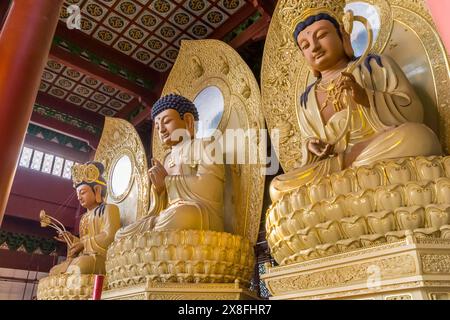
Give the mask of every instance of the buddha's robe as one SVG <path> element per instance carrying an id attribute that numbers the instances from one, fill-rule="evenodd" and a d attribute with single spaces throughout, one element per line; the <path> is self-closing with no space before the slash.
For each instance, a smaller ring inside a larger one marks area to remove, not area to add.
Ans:
<path id="1" fill-rule="evenodd" d="M 134 223 L 121 229 L 116 235 L 116 240 L 147 231 L 200 230 L 223 231 L 224 227 L 224 219 L 223 214 L 224 198 L 225 169 L 222 162 L 213 158 L 206 152 L 194 152 L 194 145 L 206 147 L 201 140 L 191 140 L 174 146 L 167 157 L 172 157 L 173 162 L 178 164 L 180 169 L 179 174 L 166 176 L 165 181 L 166 188 L 161 194 L 157 193 L 152 184 L 151 191 L 151 205 L 148 215 Z"/>
<path id="2" fill-rule="evenodd" d="M 76 258 L 69 258 L 65 261 L 53 267 L 50 271 L 50 275 L 54 275 L 64 273 L 87 274 L 105 274 L 105 264 L 107 248 L 114 240 L 115 233 L 120 229 L 120 216 L 118 207 L 114 205 L 105 204 L 103 209 L 99 207 L 92 210 L 88 210 L 81 218 L 79 228 L 80 238 L 74 237 L 74 243 L 81 241 L 84 246 L 83 250 Z"/>
<path id="3" fill-rule="evenodd" d="M 370 55 L 363 64 L 356 66 L 353 74 L 360 85 L 366 90 L 370 103 L 369 107 L 358 105 L 352 111 L 351 121 L 343 138 L 336 142 L 334 150 L 335 156 L 324 159 L 320 159 L 309 151 L 307 146 L 310 139 L 319 139 L 326 142 L 334 142 L 345 128 L 348 110 L 346 109 L 336 112 L 325 124 L 322 118 L 316 97 L 314 84 L 302 95 L 299 113 L 299 124 L 302 141 L 301 151 L 302 157 L 300 167 L 290 172 L 275 178 L 271 183 L 270 194 L 273 201 L 279 200 L 284 194 L 305 184 L 313 183 L 322 177 L 345 169 L 343 164 L 344 154 L 350 152 L 353 146 L 364 142 L 368 143 L 353 163 L 353 167 L 368 165 L 380 160 L 408 157 L 438 155 L 442 154 L 441 146 L 437 137 L 433 131 L 422 123 L 424 115 L 422 103 L 405 75 L 397 64 L 390 57 Z"/>

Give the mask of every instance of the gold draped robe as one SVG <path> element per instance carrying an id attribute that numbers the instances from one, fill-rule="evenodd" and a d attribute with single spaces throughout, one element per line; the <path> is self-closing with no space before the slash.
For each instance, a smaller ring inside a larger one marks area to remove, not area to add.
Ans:
<path id="1" fill-rule="evenodd" d="M 151 205 L 148 215 L 132 224 L 121 229 L 116 235 L 116 240 L 147 231 L 202 230 L 223 231 L 225 225 L 223 220 L 225 171 L 223 163 L 214 159 L 206 152 L 194 152 L 195 148 L 200 147 L 200 151 L 204 150 L 206 142 L 199 140 L 189 140 L 173 147 L 168 157 L 172 157 L 172 160 L 180 165 L 180 173 L 176 175 L 168 175 L 165 179 L 165 191 L 158 195 L 152 184 L 151 191 Z"/>
<path id="2" fill-rule="evenodd" d="M 84 246 L 83 251 L 75 258 L 69 258 L 65 261 L 53 267 L 50 271 L 50 275 L 54 275 L 63 273 L 86 274 L 105 274 L 105 264 L 107 248 L 113 242 L 115 234 L 120 229 L 120 215 L 118 207 L 114 205 L 106 204 L 103 214 L 95 213 L 95 209 L 87 211 L 81 218 L 79 228 L 80 238 L 74 237 L 74 243 L 81 241 Z"/>
<path id="3" fill-rule="evenodd" d="M 307 149 L 309 139 L 317 138 L 323 141 L 333 141 L 338 138 L 345 127 L 347 113 L 345 109 L 335 113 L 325 124 L 319 109 L 315 92 L 315 85 L 309 90 L 306 107 L 300 105 L 299 116 L 299 123 L 302 141 L 301 148 L 302 159 L 300 168 L 279 176 L 272 181 L 270 188 L 271 201 L 277 201 L 286 193 L 303 185 L 316 182 L 320 177 L 343 170 L 343 154 L 351 151 L 352 147 L 359 143 L 369 142 L 353 163 L 354 167 L 371 164 L 380 160 L 406 157 L 440 155 L 442 151 L 438 138 L 433 131 L 422 123 L 424 115 L 422 103 L 400 67 L 388 56 L 380 56 L 381 65 L 375 58 L 369 60 L 370 68 L 366 65 L 360 65 L 356 67 L 353 73 L 357 81 L 367 92 L 370 104 L 369 108 L 359 105 L 352 111 L 352 117 L 345 136 L 335 144 L 334 152 L 338 155 L 320 160 Z"/>

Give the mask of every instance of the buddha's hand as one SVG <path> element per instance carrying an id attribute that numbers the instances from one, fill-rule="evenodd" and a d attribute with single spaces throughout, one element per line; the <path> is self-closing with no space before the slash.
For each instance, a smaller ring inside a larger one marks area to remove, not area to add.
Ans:
<path id="1" fill-rule="evenodd" d="M 334 148 L 334 146 L 325 142 L 324 142 L 319 139 L 310 139 L 307 144 L 308 149 L 311 153 L 315 155 L 321 159 L 325 158 L 333 154 Z"/>
<path id="2" fill-rule="evenodd" d="M 73 242 L 75 237 L 69 232 L 67 231 L 63 231 L 65 232 L 58 232 L 58 235 L 55 237 L 53 238 L 56 240 L 64 243 Z"/>
<path id="3" fill-rule="evenodd" d="M 152 168 L 148 171 L 149 177 L 156 190 L 157 193 L 160 194 L 165 190 L 165 178 L 168 174 L 168 173 L 164 167 L 158 160 L 154 159 L 152 159 Z"/>
<path id="4" fill-rule="evenodd" d="M 67 258 L 73 258 L 77 256 L 78 256 L 79 253 L 83 251 L 84 247 L 84 244 L 81 242 L 77 242 L 68 248 Z"/>
<path id="5" fill-rule="evenodd" d="M 368 96 L 366 90 L 359 84 L 357 82 L 353 74 L 345 72 L 342 72 L 343 77 L 338 86 L 342 90 L 346 91 L 350 96 L 354 102 L 365 107 L 370 107 Z"/>

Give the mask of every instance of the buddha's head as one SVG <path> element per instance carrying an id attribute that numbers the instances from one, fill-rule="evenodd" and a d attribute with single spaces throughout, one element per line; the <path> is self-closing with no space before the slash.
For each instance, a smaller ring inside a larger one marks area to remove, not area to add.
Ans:
<path id="1" fill-rule="evenodd" d="M 322 72 L 330 69 L 342 60 L 346 60 L 350 61 L 354 59 L 354 52 L 351 43 L 350 36 L 345 30 L 343 23 L 345 1 L 339 0 L 318 1 L 304 0 L 305 13 L 295 20 L 293 26 L 293 33 L 295 41 L 313 72 L 316 77 L 320 77 Z M 323 6 L 328 3 L 329 7 Z"/>
<path id="2" fill-rule="evenodd" d="M 193 139 L 195 132 L 195 121 L 199 120 L 198 112 L 193 102 L 182 96 L 175 94 L 169 94 L 159 99 L 154 105 L 152 109 L 152 117 L 156 129 L 163 144 L 170 147 L 175 145 L 186 139 Z"/>
<path id="3" fill-rule="evenodd" d="M 97 207 L 104 202 L 104 198 L 106 197 L 106 190 L 107 192 L 106 182 L 102 175 L 104 171 L 104 167 L 102 163 L 93 161 L 80 165 L 75 165 L 72 169 L 72 178 L 76 189 L 77 197 L 81 206 L 89 210 L 91 210 Z"/>

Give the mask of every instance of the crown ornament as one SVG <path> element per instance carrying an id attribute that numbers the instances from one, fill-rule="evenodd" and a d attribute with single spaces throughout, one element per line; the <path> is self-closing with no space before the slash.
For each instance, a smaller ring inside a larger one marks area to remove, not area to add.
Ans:
<path id="1" fill-rule="evenodd" d="M 80 184 L 84 182 L 85 183 L 95 183 L 106 186 L 104 182 L 99 180 L 101 174 L 97 166 L 91 163 L 92 164 L 75 164 L 72 168 L 72 176 L 73 186 L 75 187 Z"/>
<path id="2" fill-rule="evenodd" d="M 306 20 L 309 17 L 323 13 L 330 15 L 332 17 L 341 25 L 345 26 L 346 32 L 352 23 L 349 23 L 350 16 L 345 11 L 346 0 L 281 0 L 279 15 L 280 21 L 288 30 L 293 32 L 299 23 Z"/>

